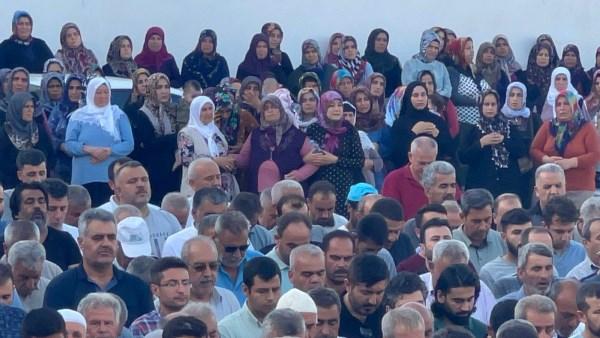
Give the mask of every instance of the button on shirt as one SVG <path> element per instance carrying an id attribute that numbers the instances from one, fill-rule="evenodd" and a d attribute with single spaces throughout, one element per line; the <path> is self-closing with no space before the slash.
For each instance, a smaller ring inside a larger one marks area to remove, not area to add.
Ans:
<path id="1" fill-rule="evenodd" d="M 216 285 L 219 287 L 224 288 L 233 292 L 237 299 L 240 304 L 244 304 L 246 297 L 242 290 L 243 274 L 243 270 L 246 263 L 248 261 L 255 257 L 264 256 L 259 252 L 248 249 L 246 252 L 245 256 L 238 267 L 237 272 L 236 279 L 232 280 L 230 276 L 220 264 L 219 266 Z"/>
<path id="2" fill-rule="evenodd" d="M 477 272 L 487 263 L 500 256 L 504 255 L 506 250 L 504 242 L 501 237 L 501 236 L 496 230 L 489 229 L 486 238 L 480 247 L 473 246 L 471 241 L 463 231 L 463 225 L 453 231 L 453 238 L 461 241 L 466 244 L 470 254 L 470 260 Z"/>
<path id="3" fill-rule="evenodd" d="M 222 338 L 241 338 L 245 337 L 252 338 L 257 338 L 262 337 L 263 333 L 262 324 L 252 313 L 248 307 L 247 303 L 244 303 L 242 308 L 226 317 L 218 323 L 218 330 Z"/>

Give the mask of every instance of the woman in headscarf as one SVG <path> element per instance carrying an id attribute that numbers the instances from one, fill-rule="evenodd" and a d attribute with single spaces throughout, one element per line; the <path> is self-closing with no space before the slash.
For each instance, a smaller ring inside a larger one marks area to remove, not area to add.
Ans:
<path id="1" fill-rule="evenodd" d="M 342 46 L 342 39 L 344 35 L 341 33 L 335 33 L 331 35 L 331 36 L 328 42 L 328 46 L 325 57 L 324 57 L 323 61 L 325 64 L 329 64 L 337 67 L 338 57 L 340 51 Z"/>
<path id="2" fill-rule="evenodd" d="M 41 97 L 39 107 L 38 107 L 45 116 L 47 120 L 48 119 L 53 110 L 58 107 L 61 102 L 64 84 L 64 78 L 63 74 L 53 72 L 45 73 L 42 78 L 40 90 Z"/>
<path id="3" fill-rule="evenodd" d="M 65 73 L 65 67 L 62 61 L 56 58 L 52 58 L 47 60 L 44 64 L 43 69 L 43 73 L 55 72 L 58 73 Z"/>
<path id="4" fill-rule="evenodd" d="M 177 190 L 180 184 L 179 173 L 174 171 L 175 155 L 177 148 L 176 120 L 175 108 L 171 101 L 169 77 L 162 73 L 156 73 L 149 76 L 144 104 L 131 121 L 135 144 L 135 149 L 131 157 L 141 162 L 147 170 L 151 180 L 152 194 L 151 203 L 159 203 L 166 193 Z M 161 160 L 156 160 L 159 153 Z"/>
<path id="5" fill-rule="evenodd" d="M 369 76 L 373 73 L 373 69 L 370 63 L 365 59 L 361 57 L 358 48 L 356 39 L 352 36 L 344 36 L 342 39 L 342 45 L 338 57 L 337 67 L 340 69 L 346 69 L 351 73 L 356 85 L 361 84 L 365 84 Z"/>
<path id="6" fill-rule="evenodd" d="M 131 78 L 132 80 L 132 89 L 129 97 L 124 105 L 124 111 L 131 120 L 139 109 L 143 106 L 147 88 L 148 80 L 150 76 L 150 72 L 144 68 L 137 68 L 133 73 Z"/>
<path id="7" fill-rule="evenodd" d="M 592 86 L 590 92 L 590 94 L 586 97 L 585 101 L 588 112 L 592 120 L 598 118 L 598 114 L 600 111 L 600 70 L 596 70 L 592 76 Z"/>
<path id="8" fill-rule="evenodd" d="M 527 154 L 528 150 L 527 144 L 522 141 L 516 128 L 503 118 L 499 111 L 499 95 L 493 90 L 487 90 L 482 95 L 479 120 L 476 125 L 466 126 L 467 130 L 462 132 L 458 149 L 458 156 L 461 162 L 469 166 L 466 182 L 466 189 L 479 188 L 487 189 L 495 197 L 505 193 L 512 193 L 519 194 L 521 198 L 525 197 L 521 188 L 526 182 L 522 182 L 519 168 L 518 159 Z"/>
<path id="9" fill-rule="evenodd" d="M 134 149 L 134 142 L 131 127 L 128 119 L 121 109 L 115 105 L 111 105 L 111 90 L 107 81 L 103 78 L 94 78 L 87 84 L 86 99 L 86 105 L 73 113 L 68 123 L 65 142 L 67 150 L 73 155 L 72 174 L 71 184 L 83 185 L 90 192 L 93 208 L 107 201 L 111 194 L 110 189 L 107 184 L 108 180 L 108 166 L 117 159 L 128 155 Z"/>
<path id="10" fill-rule="evenodd" d="M 236 157 L 236 163 L 238 167 L 248 170 L 248 191 L 255 193 L 259 193 L 271 187 L 277 182 L 284 179 L 291 179 L 299 182 L 307 188 L 306 179 L 316 172 L 319 167 L 304 163 L 303 158 L 312 152 L 313 148 L 307 136 L 293 125 L 293 119 L 285 111 L 279 99 L 273 95 L 267 95 L 262 101 L 260 124 L 260 128 L 255 129 L 246 140 L 240 152 Z"/>
<path id="11" fill-rule="evenodd" d="M 555 163 L 564 169 L 565 173 L 567 197 L 569 197 L 579 206 L 584 200 L 593 195 L 595 188 L 595 170 L 596 164 L 600 159 L 600 141 L 597 133 L 592 123 L 586 120 L 580 107 L 578 94 L 564 89 L 556 95 L 555 112 L 554 118 L 544 123 L 537 133 L 532 143 L 530 153 L 534 161 L 539 164 L 546 163 Z"/>
<path id="12" fill-rule="evenodd" d="M 268 22 L 263 25 L 261 29 L 261 33 L 269 37 L 269 47 L 271 60 L 281 71 L 282 78 L 277 80 L 281 83 L 285 83 L 294 69 L 288 54 L 281 50 L 281 45 L 283 37 L 283 32 L 281 27 L 278 23 L 272 22 Z"/>
<path id="13" fill-rule="evenodd" d="M 552 71 L 550 84 L 545 104 L 544 104 L 541 116 L 542 121 L 548 121 L 555 117 L 555 113 L 554 104 L 555 104 L 557 95 L 562 91 L 569 91 L 577 95 L 578 99 L 578 103 L 582 109 L 582 117 L 589 119 L 584 104 L 584 100 L 578 92 L 573 86 L 571 80 L 571 75 L 568 69 L 564 67 L 557 67 Z"/>
<path id="14" fill-rule="evenodd" d="M 446 98 L 450 98 L 452 93 L 452 87 L 446 66 L 441 62 L 436 59 L 439 53 L 441 44 L 438 35 L 430 29 L 423 32 L 420 44 L 420 51 L 405 63 L 402 72 L 402 83 L 407 84 L 417 80 L 418 74 L 425 70 L 431 71 L 434 75 L 438 93 Z"/>
<path id="15" fill-rule="evenodd" d="M 3 184 L 4 189 L 14 188 L 18 184 L 17 175 L 16 159 L 19 151 L 33 148 L 41 150 L 46 156 L 46 162 L 49 168 L 52 168 L 54 161 L 54 154 L 50 139 L 43 125 L 34 120 L 34 100 L 31 94 L 27 92 L 18 92 L 10 97 L 6 117 L 6 121 L 0 127 L 0 153 L 2 157 L 2 161 L 0 161 L 0 180 Z"/>
<path id="16" fill-rule="evenodd" d="M 326 91 L 329 89 L 329 85 L 332 74 L 336 71 L 335 66 L 322 62 L 321 59 L 320 47 L 316 41 L 312 39 L 307 39 L 302 44 L 302 63 L 291 73 L 287 82 L 287 86 L 292 93 L 297 93 L 300 89 L 300 78 L 308 72 L 312 72 L 318 76 L 319 83 L 323 84 L 325 86 L 321 90 Z"/>
<path id="17" fill-rule="evenodd" d="M 496 55 L 496 49 L 494 44 L 488 42 L 484 42 L 480 46 L 477 53 L 475 64 L 475 74 L 485 80 L 491 88 L 495 90 L 500 96 L 500 102 L 504 102 L 505 97 L 504 96 L 506 88 L 510 82 L 510 80 L 507 73 L 503 71 L 502 66 Z"/>
<path id="18" fill-rule="evenodd" d="M 454 156 L 455 147 L 446 123 L 441 117 L 428 110 L 428 96 L 427 89 L 424 84 L 416 81 L 409 84 L 406 88 L 402 97 L 402 101 L 399 115 L 391 129 L 392 139 L 391 143 L 392 147 L 391 153 L 393 163 L 396 169 L 408 164 L 408 154 L 411 142 L 418 136 L 428 136 L 434 138 L 438 144 L 438 159 L 447 160 L 452 160 Z"/>
<path id="19" fill-rule="evenodd" d="M 107 64 L 102 67 L 105 76 L 112 76 L 124 78 L 131 78 L 134 73 L 137 69 L 137 66 L 133 59 L 132 48 L 132 42 L 129 36 L 123 35 L 118 35 L 112 41 L 109 48 L 106 59 Z"/>
<path id="20" fill-rule="evenodd" d="M 595 62 L 594 67 L 590 68 L 587 72 L 588 77 L 592 80 L 592 87 L 593 85 L 593 81 L 594 73 L 598 70 L 600 69 L 600 47 L 598 47 L 596 51 L 595 58 Z"/>
<path id="21" fill-rule="evenodd" d="M 321 95 L 320 102 L 319 123 L 312 124 L 307 130 L 307 135 L 318 148 L 303 158 L 305 162 L 319 167 L 318 171 L 313 175 L 314 180 L 326 180 L 332 183 L 336 188 L 336 196 L 347 196 L 350 186 L 364 180 L 362 170 L 365 159 L 360 140 L 357 130 L 343 118 L 343 103 L 341 95 L 334 91 L 328 91 Z M 335 212 L 342 215 L 347 215 L 344 198 L 339 198 L 336 202 Z"/>
<path id="22" fill-rule="evenodd" d="M 351 93 L 354 88 L 355 82 L 354 84 L 354 79 L 349 71 L 344 68 L 335 71 L 331 78 L 330 85 L 330 89 L 338 91 L 342 96 L 345 100 L 349 98 Z"/>
<path id="23" fill-rule="evenodd" d="M 558 51 L 554 42 L 552 38 L 549 34 L 540 34 L 536 40 L 536 44 L 539 43 L 545 43 L 549 45 L 551 49 L 550 62 L 552 69 L 558 66 L 560 62 L 559 56 L 558 55 Z"/>
<path id="24" fill-rule="evenodd" d="M 175 88 L 179 88 L 183 85 L 178 67 L 174 58 L 168 51 L 164 41 L 165 39 L 165 34 L 161 27 L 152 27 L 148 29 L 145 37 L 143 49 L 141 53 L 135 56 L 134 60 L 138 67 L 145 68 L 152 74 L 159 72 L 165 74 L 169 79 L 171 86 Z"/>
<path id="25" fill-rule="evenodd" d="M 29 92 L 30 79 L 30 75 L 28 71 L 23 67 L 17 67 L 9 71 L 5 81 L 6 88 L 4 97 L 0 100 L 0 124 L 4 122 L 7 114 L 9 105 L 10 99 L 15 93 L 22 92 Z M 34 96 L 34 104 L 36 100 Z"/>
<path id="26" fill-rule="evenodd" d="M 536 131 L 539 128 L 541 115 L 551 82 L 551 74 L 554 67 L 550 64 L 553 57 L 553 50 L 550 44 L 546 42 L 537 43 L 531 50 L 528 57 L 528 61 L 526 73 L 526 84 L 528 92 L 527 101 L 527 105 L 534 114 L 534 127 Z"/>
<path id="27" fill-rule="evenodd" d="M 316 73 L 312 72 L 306 72 L 301 75 L 299 79 L 299 83 L 300 89 L 305 88 L 310 88 L 314 89 L 317 93 L 321 93 L 323 90 L 323 86 L 328 88 L 331 82 L 325 83 L 321 83 L 320 79 Z M 333 76 L 333 72 L 331 76 Z"/>
<path id="28" fill-rule="evenodd" d="M 32 36 L 33 21 L 30 14 L 21 10 L 19 10 L 14 13 L 12 20 L 12 35 L 7 39 L 0 43 L 0 68 L 10 68 L 23 67 L 30 72 L 39 73 L 43 72 L 43 66 L 46 61 L 54 56 L 45 41 Z"/>
<path id="29" fill-rule="evenodd" d="M 449 42 L 448 35 L 445 29 L 441 27 L 438 26 L 430 28 L 437 34 L 440 45 L 439 48 L 439 52 L 437 58 L 437 60 L 447 65 L 452 65 L 453 63 L 451 56 L 448 54 L 447 49 Z"/>
<path id="30" fill-rule="evenodd" d="M 228 151 L 228 144 L 226 138 L 214 123 L 214 104 L 211 99 L 205 96 L 198 96 L 192 100 L 190 105 L 189 120 L 187 124 L 178 134 L 178 147 L 179 157 L 183 168 L 180 192 L 189 197 L 195 193 L 188 183 L 188 167 L 195 159 L 202 158 L 210 158 L 220 167 L 222 186 L 232 199 L 240 191 L 236 180 L 232 172 L 234 168 L 234 158 L 227 157 Z"/>
<path id="31" fill-rule="evenodd" d="M 229 69 L 226 59 L 217 52 L 217 35 L 212 29 L 205 29 L 200 34 L 195 50 L 193 51 L 184 58 L 182 66 L 182 80 L 184 83 L 192 79 L 198 81 L 203 89 L 210 87 L 216 87 L 223 78 L 229 77 Z"/>
<path id="32" fill-rule="evenodd" d="M 287 79 L 283 71 L 281 66 L 274 63 L 271 57 L 271 52 L 269 48 L 269 37 L 264 34 L 260 33 L 254 35 L 252 39 L 248 50 L 243 61 L 238 67 L 236 77 L 237 78 L 243 81 L 247 76 L 254 76 L 260 79 L 265 77 L 269 72 L 274 74 L 279 83 L 285 83 Z"/>
<path id="33" fill-rule="evenodd" d="M 367 82 L 367 88 L 374 100 L 373 110 L 378 111 L 383 113 L 385 109 L 385 104 L 386 94 L 385 90 L 387 82 L 386 77 L 382 74 L 378 72 L 374 72 L 369 78 Z"/>
<path id="34" fill-rule="evenodd" d="M 356 109 L 355 119 L 356 117 L 355 127 L 359 130 L 366 132 L 370 139 L 374 144 L 376 149 L 381 155 L 382 157 L 387 158 L 389 153 L 390 137 L 390 128 L 384 123 L 384 115 L 382 112 L 373 109 L 375 103 L 374 99 L 367 88 L 360 86 L 353 90 L 350 96 L 350 102 Z"/>
<path id="35" fill-rule="evenodd" d="M 459 132 L 459 125 L 456 106 L 453 103 L 449 98 L 444 97 L 437 93 L 437 89 L 434 74 L 426 70 L 419 74 L 418 80 L 424 84 L 429 94 L 429 110 L 440 115 L 445 120 L 449 127 L 450 134 L 453 138 L 457 136 Z M 433 108 L 433 102 L 437 96 L 442 103 L 440 107 Z"/>
<path id="36" fill-rule="evenodd" d="M 524 81 L 525 77 L 525 74 L 521 66 L 515 58 L 513 51 L 506 36 L 502 34 L 498 34 L 493 38 L 492 43 L 495 47 L 496 55 L 497 60 L 499 60 L 502 70 L 508 75 L 510 81 Z"/>
<path id="37" fill-rule="evenodd" d="M 583 67 L 581 62 L 579 50 L 577 46 L 572 44 L 569 44 L 564 47 L 561 60 L 560 65 L 568 69 L 571 74 L 571 83 L 581 96 L 587 96 L 590 92 L 591 86 L 591 80 L 588 76 Z"/>
<path id="38" fill-rule="evenodd" d="M 251 132 L 259 126 L 256 120 L 251 113 L 244 109 L 240 109 L 239 105 L 235 101 L 233 89 L 225 86 L 217 86 L 213 100 L 215 104 L 215 115 L 214 122 L 224 135 L 229 146 L 229 153 L 233 154 L 238 153 Z"/>
<path id="39" fill-rule="evenodd" d="M 264 96 L 270 95 L 274 95 L 279 99 L 282 106 L 285 112 L 288 114 L 291 121 L 294 122 L 294 114 L 293 110 L 296 103 L 294 102 L 288 89 L 284 88 L 279 88 L 276 90 L 271 94 L 268 94 Z"/>
<path id="40" fill-rule="evenodd" d="M 317 91 L 312 88 L 301 88 L 297 96 L 298 100 L 298 109 L 295 113 L 295 124 L 301 131 L 306 132 L 307 128 L 312 124 L 318 122 L 319 96 Z"/>
<path id="41" fill-rule="evenodd" d="M 367 46 L 364 55 L 364 59 L 370 63 L 374 71 L 383 74 L 386 80 L 385 95 L 387 98 L 397 87 L 401 85 L 401 81 L 402 69 L 399 61 L 397 57 L 388 52 L 389 38 L 389 33 L 383 29 L 378 28 L 370 32 L 367 42 Z"/>
<path id="42" fill-rule="evenodd" d="M 55 57 L 61 61 L 62 61 L 65 66 L 65 72 L 70 73 L 81 74 L 87 76 L 92 73 L 91 66 L 98 64 L 97 58 L 92 51 L 84 46 L 81 35 L 80 30 L 76 24 L 72 23 L 67 23 L 61 28 L 60 37 L 61 48 L 56 52 Z"/>

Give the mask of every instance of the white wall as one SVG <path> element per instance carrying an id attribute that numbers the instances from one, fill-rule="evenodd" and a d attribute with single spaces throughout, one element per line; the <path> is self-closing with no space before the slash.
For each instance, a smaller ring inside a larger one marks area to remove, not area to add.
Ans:
<path id="1" fill-rule="evenodd" d="M 10 36 L 12 13 L 18 9 L 25 9 L 34 17 L 34 36 L 44 38 L 54 52 L 59 46 L 59 31 L 64 22 L 72 21 L 79 25 L 86 46 L 94 51 L 100 62 L 104 65 L 109 43 L 117 34 L 128 34 L 134 41 L 134 55 L 139 53 L 147 27 L 159 25 L 166 31 L 166 44 L 180 67 L 183 58 L 195 47 L 199 33 L 203 28 L 212 28 L 218 33 L 218 52 L 227 58 L 231 73 L 234 74 L 248 47 L 251 38 L 267 20 L 281 23 L 284 31 L 283 50 L 289 54 L 295 67 L 300 61 L 300 47 L 303 40 L 310 37 L 320 42 L 324 53 L 329 35 L 337 31 L 356 36 L 360 52 L 364 51 L 366 40 L 370 31 L 378 27 L 385 28 L 391 34 L 390 50 L 404 62 L 417 52 L 421 33 L 425 29 L 432 26 L 450 27 L 460 35 L 471 35 L 477 47 L 482 41 L 490 41 L 495 34 L 502 33 L 508 36 L 517 58 L 525 68 L 529 50 L 537 36 L 542 33 L 551 33 L 560 52 L 565 44 L 574 43 L 579 46 L 585 68 L 593 67 L 595 51 L 600 42 L 599 28 L 600 4 L 597 0 L 577 0 L 570 2 L 554 0 L 387 0 L 383 1 L 363 0 L 304 0 L 300 1 L 282 0 L 223 0 L 217 1 L 194 0 L 0 0 L 0 38 Z"/>

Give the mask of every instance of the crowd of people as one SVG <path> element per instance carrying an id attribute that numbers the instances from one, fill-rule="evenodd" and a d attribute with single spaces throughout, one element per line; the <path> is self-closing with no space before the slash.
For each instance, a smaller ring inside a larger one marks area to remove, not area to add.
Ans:
<path id="1" fill-rule="evenodd" d="M 478 338 L 600 338 L 600 197 L 595 196 L 600 148 L 597 119 L 600 108 L 600 48 L 593 68 L 584 71 L 577 46 L 565 45 L 561 59 L 550 35 L 539 35 L 524 68 L 517 62 L 506 36 L 498 35 L 476 48 L 471 38 L 437 26 L 423 31 L 418 52 L 403 64 L 388 51 L 390 36 L 383 28 L 371 31 L 362 57 L 354 37 L 335 32 L 324 53 L 313 38 L 301 43 L 302 64 L 295 68 L 281 46 L 284 31 L 278 23 L 266 23 L 254 37 L 233 78 L 226 59 L 217 52 L 217 34 L 208 28 L 200 33 L 196 48 L 179 64 L 167 50 L 164 31 L 157 26 L 147 30 L 142 51 L 134 57 L 132 39 L 120 34 L 111 42 L 104 66 L 84 44 L 77 24 L 67 22 L 60 31 L 61 48 L 54 54 L 43 40 L 32 37 L 33 19 L 26 11 L 16 11 L 12 21 L 12 36 L 0 43 L 0 249 L 0 337 L 94 338 L 147 337 L 182 338 L 278 338 L 433 338 L 451 337 Z M 111 77 L 132 79 L 132 91 L 126 103 L 117 106 L 111 99 Z M 40 90 L 29 86 L 32 73 L 42 73 Z M 182 98 L 174 99 L 171 88 L 183 88 Z"/>

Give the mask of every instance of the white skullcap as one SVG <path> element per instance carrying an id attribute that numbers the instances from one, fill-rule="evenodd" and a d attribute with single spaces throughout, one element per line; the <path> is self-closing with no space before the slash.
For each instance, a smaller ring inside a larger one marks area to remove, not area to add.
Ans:
<path id="1" fill-rule="evenodd" d="M 317 307 L 313 299 L 306 293 L 302 291 L 295 288 L 293 288 L 281 296 L 277 304 L 276 309 L 290 309 L 300 313 L 312 313 L 317 314 Z"/>
<path id="2" fill-rule="evenodd" d="M 62 310 L 58 310 L 59 314 L 64 318 L 65 323 L 71 322 L 72 323 L 76 323 L 82 325 L 86 330 L 87 324 L 86 326 L 86 321 L 83 315 L 76 311 L 69 309 L 60 309 Z"/>

